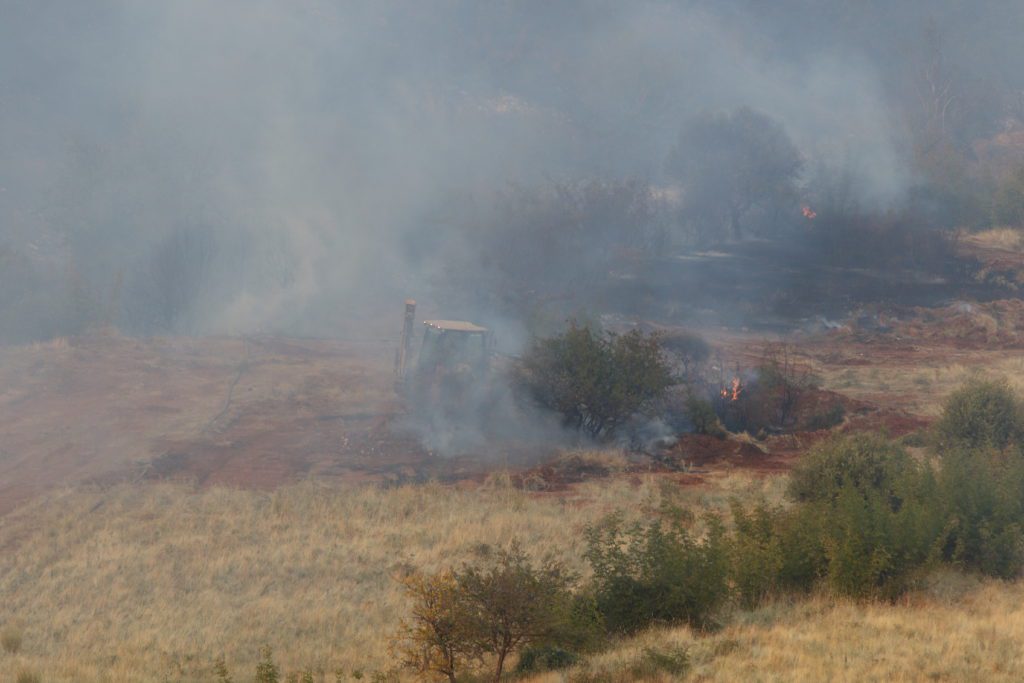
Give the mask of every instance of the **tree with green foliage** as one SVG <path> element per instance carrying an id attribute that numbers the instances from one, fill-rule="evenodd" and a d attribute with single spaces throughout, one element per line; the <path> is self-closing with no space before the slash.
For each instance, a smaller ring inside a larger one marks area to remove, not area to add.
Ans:
<path id="1" fill-rule="evenodd" d="M 1005 380 L 972 379 L 951 394 L 946 402 L 941 416 L 934 429 L 941 448 L 974 450 L 988 448 L 1003 449 L 1012 444 L 1019 444 L 1024 433 L 1024 410 L 1020 401 Z"/>
<path id="2" fill-rule="evenodd" d="M 508 656 L 526 646 L 549 642 L 557 636 L 568 617 L 571 604 L 570 588 L 575 579 L 559 564 L 551 562 L 535 568 L 519 545 L 515 543 L 509 549 L 499 552 L 495 561 L 486 566 L 466 565 L 456 575 L 457 584 L 467 610 L 466 633 L 472 646 L 480 653 L 492 656 L 494 661 L 494 682 L 500 681 Z"/>
<path id="3" fill-rule="evenodd" d="M 454 683 L 464 663 L 475 655 L 467 630 L 467 608 L 454 572 L 447 570 L 432 576 L 414 574 L 400 580 L 412 602 L 411 619 L 403 624 L 400 651 L 404 665 L 426 675 L 436 675 Z"/>
<path id="4" fill-rule="evenodd" d="M 280 669 L 274 661 L 271 646 L 265 645 L 260 650 L 260 659 L 257 665 L 255 677 L 254 679 L 255 683 L 279 683 L 280 677 Z"/>
<path id="5" fill-rule="evenodd" d="M 632 633 L 655 623 L 671 624 L 688 623 L 701 629 L 710 626 L 717 610 L 729 596 L 725 531 L 720 519 L 710 515 L 707 520 L 708 531 L 703 539 L 693 538 L 681 521 L 661 522 L 623 527 L 620 518 L 614 516 L 586 531 L 587 547 L 586 556 L 593 570 L 594 588 L 598 606 L 609 630 L 616 633 Z"/>
<path id="6" fill-rule="evenodd" d="M 844 488 L 851 488 L 865 496 L 876 490 L 894 499 L 898 496 L 897 483 L 900 478 L 913 469 L 913 461 L 903 447 L 876 434 L 853 434 L 833 437 L 813 447 L 796 465 L 791 475 L 788 492 L 794 500 L 808 502 L 834 502 Z"/>
<path id="7" fill-rule="evenodd" d="M 610 438 L 621 424 L 659 398 L 674 381 L 670 366 L 663 356 L 657 335 L 633 331 L 621 335 L 600 332 L 573 322 L 563 334 L 536 341 L 517 366 L 518 384 L 539 404 L 562 415 L 564 423 L 597 438 Z"/>
<path id="8" fill-rule="evenodd" d="M 399 649 L 406 667 L 453 682 L 470 662 L 493 661 L 495 682 L 500 680 L 510 655 L 530 647 L 549 654 L 556 650 L 582 650 L 592 648 L 598 631 L 597 617 L 585 596 L 574 596 L 571 591 L 576 578 L 556 562 L 535 566 L 516 542 L 509 549 L 498 552 L 494 558 L 481 563 L 463 565 L 459 570 L 446 570 L 432 576 L 415 575 L 401 580 L 413 604 L 411 619 L 403 625 Z"/>
<path id="9" fill-rule="evenodd" d="M 989 450 L 947 452 L 943 457 L 935 501 L 945 524 L 940 544 L 941 559 L 967 569 L 976 570 L 988 575 L 1009 578 L 1018 576 L 1024 568 L 1024 461 L 1016 455 Z"/>

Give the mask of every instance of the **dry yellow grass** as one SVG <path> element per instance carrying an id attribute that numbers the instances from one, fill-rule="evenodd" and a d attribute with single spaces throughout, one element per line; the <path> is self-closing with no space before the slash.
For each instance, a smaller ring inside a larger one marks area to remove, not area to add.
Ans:
<path id="1" fill-rule="evenodd" d="M 196 490 L 179 484 L 125 485 L 106 490 L 70 490 L 45 497 L 0 519 L 0 628 L 13 625 L 24 637 L 18 654 L 0 654 L 0 680 L 10 680 L 20 670 L 39 672 L 45 681 L 210 681 L 213 658 L 223 653 L 238 682 L 252 676 L 260 644 L 270 643 L 285 671 L 307 667 L 327 673 L 391 669 L 389 638 L 407 607 L 394 576 L 414 569 L 433 571 L 473 557 L 482 544 L 505 544 L 517 537 L 539 557 L 553 557 L 584 573 L 582 528 L 616 508 L 638 518 L 651 517 L 666 501 L 695 509 L 722 508 L 730 497 L 779 499 L 786 477 L 759 477 L 739 471 L 710 476 L 706 486 L 682 488 L 652 476 L 632 480 L 627 476 L 588 483 L 565 495 L 532 495 L 510 488 L 502 476 L 473 491 L 432 484 L 385 489 L 371 486 L 337 488 L 311 483 L 288 486 L 272 494 L 219 488 Z M 684 628 L 651 631 L 592 658 L 584 667 L 626 681 L 631 664 L 645 647 L 685 646 L 692 656 L 692 680 L 1020 680 L 1024 672 L 1024 585 L 972 580 L 950 574 L 903 605 L 861 605 L 819 597 L 731 615 L 723 631 L 699 636 Z M 538 682 L 566 680 L 562 674 L 536 677 Z"/>
<path id="2" fill-rule="evenodd" d="M 335 488 L 309 483 L 290 486 L 271 494 L 218 488 L 196 491 L 181 485 L 124 485 L 105 491 L 77 490 L 54 494 L 0 518 L 0 626 L 16 622 L 25 635 L 21 654 L 0 662 L 0 679 L 19 667 L 39 671 L 47 681 L 101 681 L 202 680 L 209 677 L 212 659 L 223 652 L 238 681 L 251 676 L 260 644 L 270 643 L 286 671 L 308 666 L 325 672 L 384 669 L 391 665 L 387 644 L 407 606 L 393 575 L 413 569 L 432 571 L 471 558 L 482 543 L 504 545 L 516 537 L 539 558 L 549 554 L 582 572 L 582 527 L 618 507 L 637 517 L 653 515 L 667 495 L 682 506 L 723 506 L 730 495 L 777 495 L 778 482 L 735 473 L 714 478 L 709 487 L 668 488 L 652 478 L 631 481 L 625 478 L 588 484 L 565 496 L 534 496 L 509 488 L 500 476 L 479 489 L 465 491 L 434 484 L 384 489 L 370 486 Z"/>
<path id="3" fill-rule="evenodd" d="M 1016 350 L 973 351 L 951 351 L 945 359 L 927 359 L 904 365 L 894 364 L 871 366 L 838 367 L 817 364 L 815 370 L 822 378 L 825 387 L 855 398 L 886 405 L 897 402 L 900 407 L 921 415 L 936 416 L 940 413 L 945 398 L 968 379 L 975 376 L 1006 379 L 1015 390 L 1024 396 L 1024 353 Z"/>
<path id="4" fill-rule="evenodd" d="M 1016 228 L 1008 227 L 999 227 L 971 234 L 966 239 L 980 246 L 1008 250 L 1020 250 L 1024 245 L 1024 232 Z"/>
<path id="5" fill-rule="evenodd" d="M 735 615 L 733 623 L 716 633 L 699 637 L 686 628 L 650 631 L 590 660 L 583 666 L 565 674 L 537 676 L 532 683 L 554 683 L 587 671 L 615 680 L 629 680 L 628 669 L 645 648 L 684 647 L 690 652 L 692 667 L 688 679 L 703 681 L 777 681 L 781 682 L 864 681 L 1018 681 L 1024 677 L 1024 583 L 976 582 L 955 576 L 952 597 L 935 590 L 916 595 L 906 604 L 861 604 L 818 597 L 789 604 L 770 605 L 754 612 Z"/>

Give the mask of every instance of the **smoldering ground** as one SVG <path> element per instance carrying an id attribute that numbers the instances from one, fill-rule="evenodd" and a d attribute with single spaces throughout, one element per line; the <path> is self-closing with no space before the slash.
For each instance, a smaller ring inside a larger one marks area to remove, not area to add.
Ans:
<path id="1" fill-rule="evenodd" d="M 3 337 L 12 342 L 70 332 L 107 319 L 128 331 L 149 333 L 338 332 L 355 309 L 366 311 L 437 284 L 457 253 L 466 263 L 480 262 L 478 243 L 451 225 L 484 216 L 510 181 L 531 187 L 588 179 L 669 185 L 664 162 L 688 117 L 747 105 L 779 122 L 806 159 L 805 174 L 818 162 L 855 169 L 866 202 L 889 203 L 915 181 L 906 157 L 904 83 L 914 71 L 929 24 L 947 39 L 946 60 L 967 75 L 989 70 L 992 91 L 1013 92 L 1021 49 L 1002 39 L 1018 10 L 995 4 L 962 23 L 956 3 L 903 3 L 899 8 L 777 2 L 771 11 L 745 2 L 383 3 L 282 2 L 168 3 L 39 1 L 18 0 L 4 6 L 0 177 L 5 285 L 2 291 Z"/>
<path id="2" fill-rule="evenodd" d="M 953 191 L 983 181 L 974 146 L 1020 118 L 1024 53 L 1013 32 L 1024 9 L 992 1 L 966 11 L 957 2 L 849 3 L 653 0 L 555 3 L 251 1 L 148 3 L 125 0 L 13 0 L 3 5 L 0 35 L 0 341 L 19 343 L 109 326 L 137 335 L 250 334 L 385 336 L 401 299 L 413 295 L 447 317 L 473 319 L 500 330 L 510 352 L 570 314 L 645 316 L 750 324 L 763 309 L 790 317 L 842 314 L 835 309 L 885 286 L 844 293 L 852 262 L 839 262 L 827 287 L 802 267 L 878 238 L 888 245 L 920 244 L 929 230 L 978 221 L 978 203 Z M 727 182 L 697 183 L 721 147 L 691 133 L 698 122 L 735 131 L 749 121 L 791 147 L 798 161 L 785 185 L 771 187 L 727 227 L 714 207 Z M 926 277 L 946 277 L 944 252 L 936 246 L 934 263 L 877 262 L 875 271 L 926 270 Z M 682 253 L 751 238 L 766 241 L 721 259 Z M 799 211 L 809 201 L 819 217 L 813 232 Z M 742 267 L 751 253 L 765 267 Z M 696 197 L 713 208 L 694 212 Z"/>

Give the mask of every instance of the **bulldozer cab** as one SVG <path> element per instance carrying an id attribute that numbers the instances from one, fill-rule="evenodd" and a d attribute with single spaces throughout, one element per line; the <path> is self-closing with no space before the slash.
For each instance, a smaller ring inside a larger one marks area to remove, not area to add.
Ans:
<path id="1" fill-rule="evenodd" d="M 487 366 L 487 329 L 468 322 L 445 320 L 424 320 L 424 333 L 417 364 L 417 373 L 430 373 L 439 370 L 454 371 L 460 369 L 477 373 L 485 371 Z"/>
<path id="2" fill-rule="evenodd" d="M 490 334 L 488 329 L 467 321 L 449 320 L 427 320 L 423 322 L 423 334 L 418 353 L 414 353 L 414 336 L 415 302 L 410 300 L 406 302 L 406 312 L 402 338 L 395 360 L 396 388 L 413 400 L 414 408 L 429 405 L 436 407 L 452 406 L 468 399 L 474 386 L 481 385 L 488 371 L 490 350 Z"/>

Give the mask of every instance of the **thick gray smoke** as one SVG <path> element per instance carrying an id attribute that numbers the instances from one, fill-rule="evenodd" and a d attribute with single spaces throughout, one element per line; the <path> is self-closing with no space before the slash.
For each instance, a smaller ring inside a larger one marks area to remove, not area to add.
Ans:
<path id="1" fill-rule="evenodd" d="M 447 259 L 473 260 L 473 247 L 450 243 L 467 232 L 450 229 L 468 215 L 487 216 L 495 190 L 567 180 L 639 178 L 657 187 L 666 186 L 665 161 L 685 121 L 703 113 L 750 107 L 779 122 L 806 158 L 805 174 L 819 167 L 854 169 L 864 202 L 893 202 L 913 181 L 904 140 L 910 88 L 928 34 L 947 37 L 946 59 L 967 75 L 985 73 L 1000 94 L 1022 88 L 1023 56 L 1015 31 L 1024 13 L 1016 3 L 985 3 L 965 17 L 956 2 L 878 3 L 598 1 L 547 2 L 255 0 L 144 2 L 140 0 L 9 0 L 0 9 L 0 323 L 3 340 L 16 341 L 72 331 L 97 320 L 142 333 L 340 333 L 345 323 L 422 292 L 452 267 Z"/>

